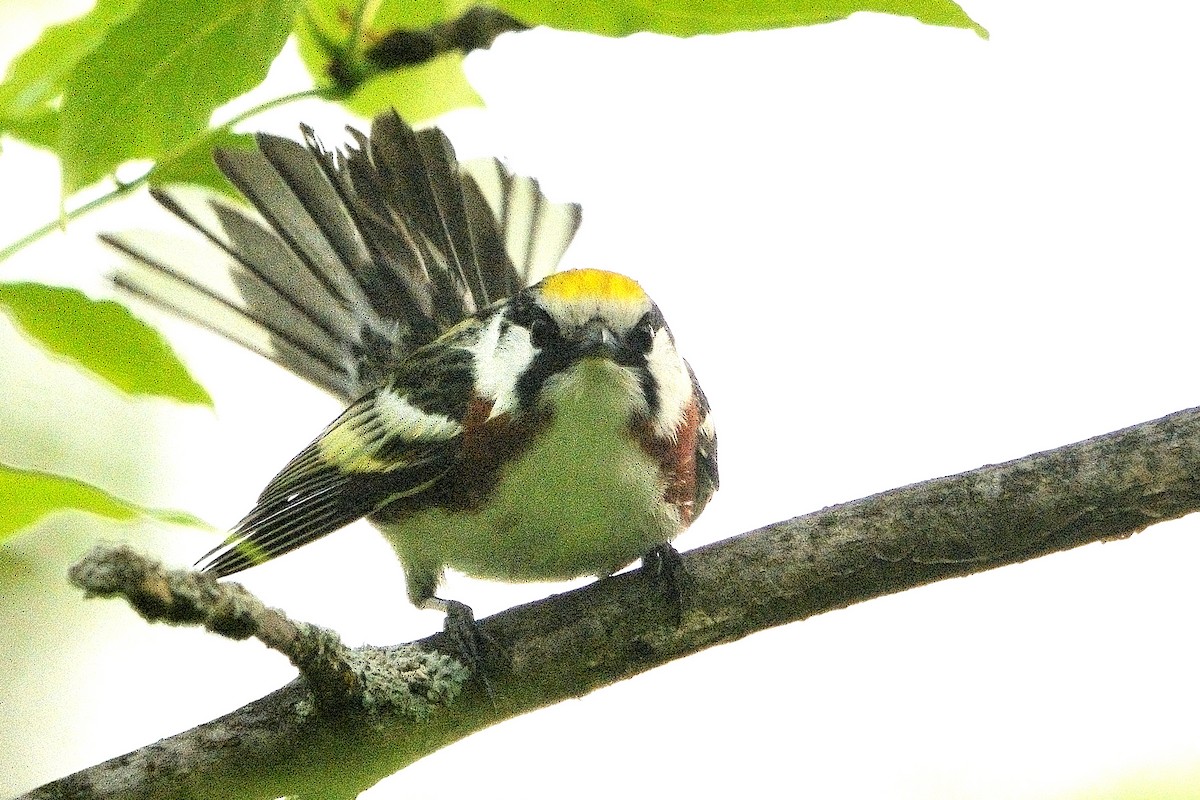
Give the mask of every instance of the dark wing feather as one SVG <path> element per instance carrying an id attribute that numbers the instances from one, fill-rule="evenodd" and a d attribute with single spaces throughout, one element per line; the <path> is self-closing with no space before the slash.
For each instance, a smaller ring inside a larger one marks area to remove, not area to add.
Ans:
<path id="1" fill-rule="evenodd" d="M 293 462 L 268 487 L 253 509 L 232 530 L 223 544 L 203 557 L 200 563 L 202 570 L 223 577 L 274 558 L 319 538 L 371 513 L 389 501 L 416 493 L 429 487 L 449 469 L 457 442 L 447 441 L 406 448 L 404 457 L 377 472 L 354 472 L 323 459 L 315 443 L 297 457 L 309 461 L 301 466 Z"/>
<path id="2" fill-rule="evenodd" d="M 257 138 L 259 151 L 219 149 L 213 153 L 217 166 L 252 204 L 277 238 L 287 247 L 303 267 L 340 307 L 351 307 L 365 303 L 366 298 L 354 276 L 369 258 L 361 239 L 355 237 L 347 215 L 307 149 L 284 138 L 261 134 Z"/>
<path id="3" fill-rule="evenodd" d="M 213 196 L 177 188 L 155 191 L 157 200 L 220 248 L 205 258 L 176 258 L 185 248 L 156 234 L 124 233 L 103 237 L 133 260 L 112 278 L 118 287 L 201 324 L 263 355 L 347 401 L 384 382 L 407 356 L 476 311 L 553 271 L 579 223 L 579 206 L 549 203 L 531 180 L 514 177 L 493 161 L 487 181 L 466 175 L 445 136 L 435 128 L 414 133 L 393 111 L 375 119 L 370 136 L 350 129 L 352 141 L 342 152 L 327 151 L 306 126 L 303 143 L 260 134 L 257 152 L 219 150 L 216 163 L 256 209 L 252 216 Z M 537 213 L 510 213 L 519 206 Z"/>
<path id="4" fill-rule="evenodd" d="M 468 353 L 457 347 L 435 347 L 418 350 L 393 380 L 356 401 L 268 484 L 250 513 L 234 527 L 226 541 L 201 559 L 204 571 L 223 577 L 287 552 L 368 515 L 395 499 L 413 496 L 432 487 L 453 467 L 461 442 L 462 423 L 471 393 L 471 365 Z M 431 381 L 443 389 L 434 397 L 421 392 Z M 462 336 L 466 332 L 460 329 L 448 336 Z"/>

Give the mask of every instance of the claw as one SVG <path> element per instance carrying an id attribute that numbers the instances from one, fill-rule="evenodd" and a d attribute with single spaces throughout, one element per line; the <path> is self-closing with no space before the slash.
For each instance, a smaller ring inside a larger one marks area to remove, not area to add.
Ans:
<path id="1" fill-rule="evenodd" d="M 677 628 L 682 624 L 684 585 L 687 575 L 681 555 L 670 543 L 657 545 L 642 557 L 642 571 L 649 579 L 660 587 L 666 598 L 670 611 L 672 624 Z"/>
<path id="2" fill-rule="evenodd" d="M 495 697 L 486 673 L 485 660 L 488 639 L 478 626 L 471 608 L 459 601 L 436 599 L 444 606 L 445 614 L 444 631 L 459 658 L 472 674 L 480 680 L 494 708 Z"/>

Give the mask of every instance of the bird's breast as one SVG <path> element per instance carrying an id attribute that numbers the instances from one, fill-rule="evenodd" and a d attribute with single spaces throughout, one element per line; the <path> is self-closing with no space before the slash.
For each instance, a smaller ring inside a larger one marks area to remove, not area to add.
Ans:
<path id="1" fill-rule="evenodd" d="M 547 384 L 548 406 L 522 423 L 492 418 L 487 425 L 466 426 L 478 432 L 479 441 L 464 440 L 464 450 L 483 447 L 494 460 L 477 475 L 446 476 L 466 488 L 457 494 L 478 493 L 473 501 L 426 508 L 389 527 L 389 536 L 403 561 L 445 565 L 476 576 L 509 581 L 555 580 L 610 573 L 637 559 L 655 545 L 669 541 L 682 529 L 678 508 L 664 498 L 671 481 L 663 472 L 660 456 L 639 439 L 639 426 L 632 424 L 638 399 L 629 397 L 629 380 L 622 367 L 600 359 Z M 464 460 L 463 471 L 481 462 L 481 453 Z"/>

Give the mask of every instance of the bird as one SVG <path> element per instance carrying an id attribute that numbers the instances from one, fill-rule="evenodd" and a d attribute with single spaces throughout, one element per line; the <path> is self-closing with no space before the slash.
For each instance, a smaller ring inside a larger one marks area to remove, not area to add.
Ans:
<path id="1" fill-rule="evenodd" d="M 496 159 L 459 163 L 447 136 L 435 127 L 414 130 L 393 111 L 374 118 L 368 135 L 348 126 L 349 142 L 340 150 L 327 150 L 311 128 L 301 125 L 302 142 L 259 133 L 256 150 L 218 149 L 216 165 L 254 207 L 254 213 L 216 195 L 180 187 L 154 188 L 154 198 L 208 239 L 204 247 L 186 246 L 151 231 L 105 234 L 103 239 L 127 257 L 111 278 L 122 292 L 160 306 L 253 350 L 344 401 L 347 408 L 278 472 L 227 538 L 198 562 L 202 571 L 221 578 L 270 560 L 365 517 L 380 530 L 402 563 L 408 599 L 419 608 L 436 608 L 473 625 L 470 606 L 437 596 L 446 567 L 480 578 L 514 582 L 606 577 L 641 558 L 648 564 L 697 518 L 718 488 L 717 441 L 708 401 L 658 306 L 634 279 L 606 269 L 555 270 L 582 220 L 579 205 L 550 202 L 533 179 L 513 174 Z"/>

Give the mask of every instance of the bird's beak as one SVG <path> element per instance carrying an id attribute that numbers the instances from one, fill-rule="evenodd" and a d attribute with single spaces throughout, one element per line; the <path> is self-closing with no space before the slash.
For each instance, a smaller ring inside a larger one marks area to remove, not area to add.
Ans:
<path id="1" fill-rule="evenodd" d="M 597 357 L 612 358 L 617 352 L 620 346 L 619 338 L 601 320 L 592 319 L 584 325 L 580 331 L 578 348 L 582 357 Z"/>

